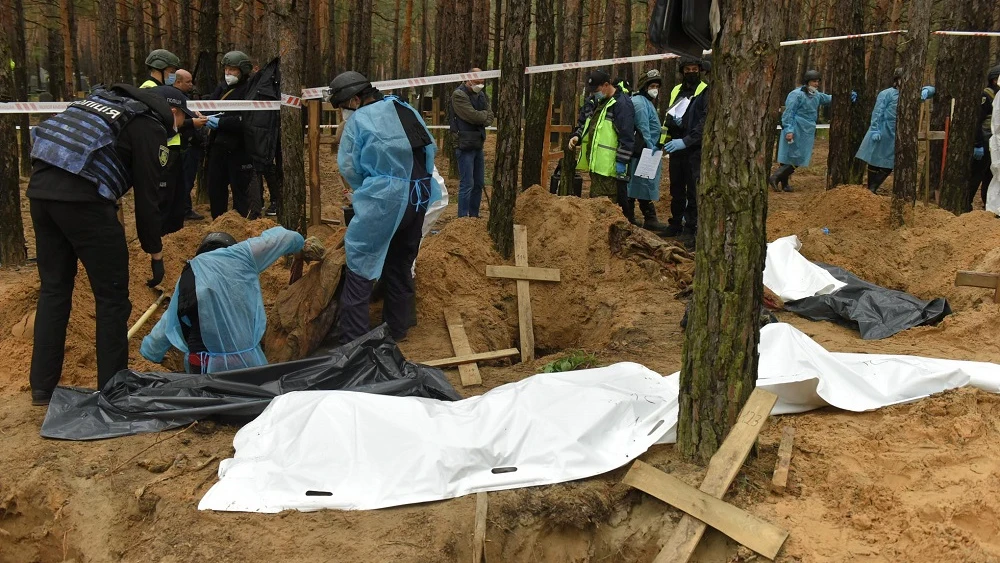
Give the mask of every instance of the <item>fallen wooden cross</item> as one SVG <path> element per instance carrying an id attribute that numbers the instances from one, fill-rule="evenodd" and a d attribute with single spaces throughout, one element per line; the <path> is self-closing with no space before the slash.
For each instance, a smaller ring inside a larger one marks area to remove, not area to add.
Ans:
<path id="1" fill-rule="evenodd" d="M 516 280 L 517 288 L 521 359 L 526 362 L 534 359 L 534 343 L 533 322 L 530 298 L 529 281 L 536 281 L 559 282 L 560 273 L 559 269 L 539 268 L 528 267 L 527 230 L 524 225 L 514 225 L 514 245 L 515 267 L 505 266 L 487 266 L 487 276 L 492 277 Z"/>
<path id="2" fill-rule="evenodd" d="M 779 494 L 783 494 L 786 489 L 792 451 L 795 430 L 793 426 L 784 426 L 778 453 L 778 458 L 773 476 L 771 487 L 773 491 Z"/>
<path id="3" fill-rule="evenodd" d="M 635 462 L 623 482 L 674 505 L 685 512 L 665 545 L 654 560 L 654 563 L 686 563 L 690 558 L 709 524 L 749 548 L 773 559 L 787 537 L 787 533 L 737 508 L 722 502 L 707 501 L 705 497 L 721 499 L 744 463 L 777 399 L 775 394 L 756 388 L 741 411 L 736 423 L 710 462 L 701 486 L 697 490 L 639 461 Z"/>
<path id="4" fill-rule="evenodd" d="M 509 348 L 490 352 L 478 353 L 441 359 L 422 362 L 418 363 L 431 367 L 452 367 L 481 361 L 494 360 L 518 355 L 521 352 L 516 348 Z"/>
<path id="5" fill-rule="evenodd" d="M 1000 280 L 1000 275 L 993 273 L 986 273 L 967 271 L 958 271 L 956 277 L 955 285 L 990 289 L 994 289 L 994 295 L 993 297 L 994 303 L 1000 303 L 1000 283 L 997 282 Z"/>
<path id="6" fill-rule="evenodd" d="M 454 309 L 446 309 L 444 313 L 447 326 L 454 351 L 458 355 L 470 355 L 473 353 L 466 334 L 461 316 L 458 310 Z M 473 363 L 461 364 L 458 366 L 461 380 L 463 386 L 477 385 L 482 383 L 481 376 L 479 372 L 477 364 Z"/>

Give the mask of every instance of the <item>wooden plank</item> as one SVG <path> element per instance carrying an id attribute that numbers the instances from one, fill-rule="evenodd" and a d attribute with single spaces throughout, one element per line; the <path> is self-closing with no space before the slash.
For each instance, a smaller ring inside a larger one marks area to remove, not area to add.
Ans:
<path id="1" fill-rule="evenodd" d="M 735 424 L 710 462 L 704 479 L 699 489 L 703 492 L 716 498 L 722 498 L 732 481 L 740 470 L 765 423 L 777 399 L 777 395 L 756 387 L 741 411 Z M 696 548 L 706 529 L 705 523 L 689 515 L 684 515 L 678 523 L 673 533 L 655 559 L 653 563 L 684 563 L 688 561 Z"/>
<path id="2" fill-rule="evenodd" d="M 956 276 L 955 286 L 965 286 L 994 289 L 998 286 L 998 279 L 1000 275 L 992 273 L 985 273 L 969 271 L 959 271 Z"/>
<path id="3" fill-rule="evenodd" d="M 552 133 L 571 133 L 573 130 L 573 125 L 551 125 L 549 132 Z"/>
<path id="4" fill-rule="evenodd" d="M 543 143 L 541 159 L 541 183 L 546 185 L 547 170 L 548 170 L 551 135 L 553 104 L 551 95 L 550 94 L 547 112 L 546 121 L 543 139 L 544 139 Z"/>
<path id="5" fill-rule="evenodd" d="M 918 141 L 925 141 L 929 136 L 929 140 L 935 141 L 936 140 L 938 141 L 946 139 L 946 131 L 932 131 L 924 132 L 918 133 Z"/>
<path id="6" fill-rule="evenodd" d="M 321 107 L 321 100 L 317 99 L 307 101 L 308 107 L 309 181 L 310 226 L 317 226 L 322 224 L 321 215 L 321 190 L 319 166 L 319 131 Z"/>
<path id="7" fill-rule="evenodd" d="M 482 563 L 485 557 L 485 545 L 488 503 L 488 492 L 480 492 L 476 494 L 476 506 L 475 521 L 473 541 L 473 563 Z"/>
<path id="8" fill-rule="evenodd" d="M 425 366 L 435 367 L 451 367 L 469 363 L 476 363 L 480 361 L 494 360 L 518 355 L 521 352 L 516 348 L 511 348 L 496 351 L 486 352 L 422 362 L 418 362 Z"/>
<path id="9" fill-rule="evenodd" d="M 456 356 L 467 356 L 473 354 L 464 326 L 460 312 L 457 309 L 449 308 L 444 311 L 445 318 L 451 341 Z M 479 385 L 482 383 L 481 376 L 478 367 L 475 363 L 466 363 L 458 366 L 461 380 L 463 386 Z"/>
<path id="10" fill-rule="evenodd" d="M 741 509 L 688 485 L 674 476 L 663 472 L 650 465 L 636 460 L 622 482 L 643 491 L 677 508 L 722 532 L 737 542 L 770 559 L 774 559 L 787 537 L 789 533 Z"/>
<path id="11" fill-rule="evenodd" d="M 525 280 L 517 280 L 517 286 L 520 344 L 522 362 L 528 362 L 534 360 L 534 341 L 532 312 L 530 299 L 529 282 Z M 514 243 L 515 265 L 519 267 L 528 267 L 527 230 L 524 225 L 514 225 Z"/>
<path id="12" fill-rule="evenodd" d="M 786 488 L 789 468 L 793 447 L 793 441 L 795 432 L 794 427 L 788 426 L 784 426 L 778 453 L 778 458 L 773 476 L 771 487 L 773 491 L 779 494 L 783 494 Z"/>
<path id="13" fill-rule="evenodd" d="M 507 266 L 486 266 L 486 273 L 487 277 L 523 280 L 555 282 L 560 282 L 560 269 L 547 268 Z"/>

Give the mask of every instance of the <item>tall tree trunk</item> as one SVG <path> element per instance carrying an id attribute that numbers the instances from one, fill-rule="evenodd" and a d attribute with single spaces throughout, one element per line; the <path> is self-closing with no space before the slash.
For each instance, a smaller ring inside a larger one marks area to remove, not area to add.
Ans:
<path id="1" fill-rule="evenodd" d="M 405 23 L 402 34 L 401 74 L 405 77 L 412 77 L 412 37 L 413 21 L 414 0 L 406 0 Z M 421 49 L 426 48 L 426 44 L 421 44 Z"/>
<path id="2" fill-rule="evenodd" d="M 488 230 L 498 252 L 507 259 L 512 255 L 513 245 L 514 210 L 518 185 L 518 163 L 520 159 L 522 102 L 525 83 L 523 70 L 527 64 L 524 55 L 529 43 L 530 11 L 530 0 L 507 0 L 506 20 L 504 28 L 502 75 L 499 81 L 500 98 L 497 107 L 498 136 L 492 195 L 490 199 L 490 216 L 488 222 Z"/>
<path id="3" fill-rule="evenodd" d="M 707 463 L 721 443 L 755 385 L 758 364 L 759 310 L 762 300 L 766 235 L 767 177 L 763 153 L 764 138 L 774 134 L 769 120 L 760 119 L 760 108 L 767 107 L 775 79 L 779 43 L 784 27 L 784 7 L 769 0 L 732 0 L 726 3 L 721 30 L 715 42 L 708 115 L 704 134 L 701 182 L 698 188 L 699 223 L 693 296 L 685 338 L 680 382 L 677 446 L 683 454 Z"/>
<path id="4" fill-rule="evenodd" d="M 586 8 L 588 15 L 587 31 L 589 52 L 588 59 L 593 60 L 598 58 L 600 43 L 600 25 L 597 16 L 599 8 L 599 3 L 595 1 L 582 3 L 582 6 Z"/>
<path id="5" fill-rule="evenodd" d="M 421 0 L 421 39 L 419 51 L 420 55 L 419 76 L 427 76 L 428 66 L 428 55 L 430 47 L 430 38 L 428 26 L 428 0 Z M 422 89 L 417 95 L 423 95 Z"/>
<path id="6" fill-rule="evenodd" d="M 955 111 L 950 129 L 950 135 L 941 192 L 940 206 L 956 214 L 970 210 L 969 205 L 976 195 L 969 192 L 971 157 L 975 142 L 975 133 L 981 127 L 980 110 L 985 81 L 975 81 L 992 62 L 989 58 L 989 38 L 941 36 L 939 40 L 938 55 L 938 75 L 943 82 L 937 85 L 938 91 L 933 103 L 950 109 L 951 98 L 955 100 Z M 992 10 L 995 5 L 992 0 L 955 0 L 951 5 L 953 17 L 951 29 L 977 31 L 987 31 L 992 23 Z"/>
<path id="7" fill-rule="evenodd" d="M 356 70 L 357 61 L 355 51 L 356 41 L 353 40 L 353 36 L 356 32 L 358 23 L 358 15 L 360 0 L 351 0 L 348 5 L 348 13 L 347 24 L 345 31 L 352 36 L 346 42 L 347 55 L 346 64 L 348 68 Z"/>
<path id="8" fill-rule="evenodd" d="M 16 138 L 16 129 L 19 119 L 16 114 L 0 114 L 0 266 L 22 265 L 26 260 L 25 243 L 20 201 L 20 187 L 18 173 L 18 146 Z M 17 34 L 9 20 L 18 18 L 5 18 L 0 27 L 0 60 L 5 63 L 0 65 L 0 100 L 18 99 L 15 90 L 14 72 L 6 62 L 14 59 L 16 49 L 13 44 Z M 15 13 L 23 16 L 23 10 Z"/>
<path id="9" fill-rule="evenodd" d="M 282 107 L 281 112 L 281 146 L 282 166 L 284 171 L 282 187 L 282 205 L 279 210 L 279 221 L 286 228 L 305 234 L 307 229 L 306 190 L 305 173 L 303 112 L 298 108 Z M 280 51 L 282 55 L 282 81 L 281 92 L 300 92 L 303 87 L 302 46 L 301 38 L 307 34 L 308 3 L 301 0 L 282 0 L 275 8 L 279 9 L 280 33 Z"/>
<path id="10" fill-rule="evenodd" d="M 27 101 L 28 90 L 27 69 L 27 53 L 25 35 L 25 14 L 22 0 L 12 0 L 12 11 L 14 43 L 12 47 L 12 56 L 1 60 L 11 60 L 15 61 L 14 77 L 14 99 L 23 101 Z M 21 149 L 20 168 L 21 175 L 26 176 L 30 175 L 31 169 L 30 157 L 31 145 L 29 130 L 29 114 L 20 114 L 18 120 L 20 127 L 20 145 Z"/>
<path id="11" fill-rule="evenodd" d="M 99 47 L 97 55 L 98 73 L 96 83 L 103 83 L 107 85 L 123 81 L 125 77 L 121 74 L 120 43 L 116 19 L 117 7 L 117 0 L 96 0 L 98 17 L 97 18 L 97 35 Z"/>
<path id="12" fill-rule="evenodd" d="M 489 30 L 490 0 L 475 0 L 475 4 L 473 8 L 472 23 L 472 61 L 474 65 L 484 69 L 489 68 L 488 64 L 489 50 Z"/>
<path id="13" fill-rule="evenodd" d="M 357 5 L 357 32 L 354 36 L 355 41 L 354 46 L 355 60 L 354 69 L 367 77 L 372 74 L 372 20 L 373 0 L 358 0 Z"/>
<path id="14" fill-rule="evenodd" d="M 323 64 L 321 60 L 322 51 L 321 46 L 321 32 L 319 24 L 323 19 L 319 17 L 320 11 L 320 0 L 309 0 L 300 7 L 307 10 L 307 45 L 303 53 L 304 57 L 304 74 L 303 79 L 307 87 L 314 87 L 323 84 Z M 287 57 L 283 57 L 283 62 L 287 61 Z M 262 65 L 267 61 L 261 61 Z"/>
<path id="15" fill-rule="evenodd" d="M 133 76 L 131 59 L 131 55 L 129 37 L 129 23 L 132 19 L 129 7 L 127 0 L 118 0 L 117 10 L 117 34 L 119 42 L 119 58 L 121 70 L 121 75 L 126 80 Z"/>
<path id="16" fill-rule="evenodd" d="M 329 78 L 336 76 L 340 71 L 339 59 L 338 55 L 337 10 L 338 3 L 337 0 L 328 0 L 329 5 L 327 35 L 327 43 L 324 58 L 326 62 L 324 68 Z"/>
<path id="17" fill-rule="evenodd" d="M 58 26 L 58 18 L 54 23 L 51 18 L 48 20 L 50 25 L 57 25 L 47 29 L 47 54 L 46 65 L 49 70 L 48 90 L 53 100 L 60 101 L 68 99 L 66 93 L 65 89 L 67 85 L 65 77 L 63 75 L 65 71 L 64 58 L 65 49 L 62 40 L 62 33 Z M 54 10 L 56 6 L 49 5 Z M 39 86 L 41 82 L 39 78 Z"/>
<path id="18" fill-rule="evenodd" d="M 193 12 L 192 7 L 192 0 L 179 0 L 179 12 L 180 48 L 176 53 L 181 60 L 181 65 L 187 65 L 183 67 L 193 73 L 195 63 L 195 55 L 192 50 L 194 31 L 192 17 Z M 252 15 L 252 10 L 248 2 L 244 2 L 243 10 Z M 141 0 L 135 0 L 138 5 Z"/>
<path id="19" fill-rule="evenodd" d="M 392 56 L 392 75 L 393 79 L 400 78 L 400 56 L 400 16 L 402 8 L 401 4 L 401 0 L 395 0 L 395 11 Z M 408 29 L 410 23 L 408 19 L 405 23 Z"/>
<path id="20" fill-rule="evenodd" d="M 794 88 L 797 82 L 797 63 L 802 47 L 794 46 L 779 48 L 776 92 L 771 93 L 768 109 L 769 121 L 769 130 L 773 133 L 765 137 L 766 168 L 770 170 L 773 165 L 782 109 L 786 94 Z M 788 6 L 785 17 L 784 40 L 796 39 L 799 33 L 803 0 L 787 0 Z"/>
<path id="21" fill-rule="evenodd" d="M 616 18 L 617 28 L 617 51 L 614 56 L 619 57 L 628 57 L 632 55 L 632 17 L 631 0 L 621 0 L 621 4 L 618 7 Z M 616 67 L 616 76 L 620 78 L 633 80 L 632 65 L 628 63 L 624 63 Z"/>
<path id="22" fill-rule="evenodd" d="M 200 15 L 198 39 L 198 46 L 200 65 L 198 71 L 198 89 L 203 93 L 211 93 L 215 88 L 218 82 L 219 64 L 218 53 L 219 49 L 218 44 L 219 0 L 200 0 Z"/>
<path id="23" fill-rule="evenodd" d="M 561 60 L 565 62 L 572 62 L 580 60 L 582 44 L 582 27 L 583 17 L 581 0 L 566 0 L 564 21 L 560 22 L 564 28 L 565 47 Z M 560 122 L 565 125 L 575 125 L 578 107 L 577 98 L 577 89 L 580 83 L 578 70 L 566 70 L 561 73 L 560 80 L 563 84 L 561 100 L 561 109 Z M 575 177 L 576 155 L 574 151 L 565 150 L 571 134 L 565 134 L 561 136 L 560 147 L 564 148 L 564 155 L 561 164 L 561 174 L 559 191 L 560 195 L 568 195 L 573 193 L 573 182 Z"/>
<path id="24" fill-rule="evenodd" d="M 502 19 L 502 13 L 505 0 L 494 0 L 494 19 L 493 23 L 494 27 L 493 44 L 492 69 L 501 68 L 502 61 L 501 42 L 503 34 Z M 491 103 L 494 108 L 498 107 L 499 93 L 499 87 L 494 87 L 493 90 Z"/>
<path id="25" fill-rule="evenodd" d="M 826 188 L 831 189 L 842 184 L 859 184 L 863 181 L 864 169 L 856 165 L 855 153 L 865 135 L 864 118 L 864 109 L 872 106 L 865 94 L 865 62 L 864 39 L 854 39 L 840 42 L 842 48 L 836 52 L 827 71 L 828 76 L 834 77 L 832 95 L 831 121 Z M 841 8 L 835 12 L 833 35 L 840 35 L 863 33 L 865 0 L 850 0 L 841 3 Z M 860 98 L 854 103 L 851 99 L 851 91 L 857 92 Z"/>
<path id="26" fill-rule="evenodd" d="M 151 0 L 150 5 L 151 27 L 153 40 L 151 46 L 151 50 L 163 48 L 164 44 L 163 28 L 161 22 L 161 16 L 162 12 L 160 8 L 160 0 Z M 202 16 L 204 17 L 206 8 L 211 10 L 211 7 L 205 5 L 206 0 L 202 0 Z M 214 3 L 216 15 L 218 12 L 218 0 L 207 0 Z M 200 31 L 204 31 L 203 27 Z"/>
<path id="27" fill-rule="evenodd" d="M 918 151 L 917 142 L 920 99 L 919 95 L 925 66 L 930 32 L 930 19 L 932 0 L 911 0 L 908 9 L 908 34 L 904 58 L 904 74 L 901 83 L 897 115 L 896 157 L 890 215 L 890 223 L 894 228 L 903 226 L 905 222 L 905 204 L 914 204 L 918 179 Z"/>
<path id="28" fill-rule="evenodd" d="M 77 37 L 74 4 L 73 0 L 60 0 L 61 25 L 62 41 L 64 52 L 62 59 L 64 64 L 64 74 L 66 99 L 73 99 L 80 84 L 74 79 L 75 72 L 78 67 L 76 44 Z"/>
<path id="29" fill-rule="evenodd" d="M 615 56 L 616 21 L 615 16 L 618 6 L 617 0 L 605 0 L 604 6 L 603 19 L 601 28 L 602 50 L 602 58 L 608 59 Z M 608 72 L 613 71 L 609 67 Z"/>
<path id="30" fill-rule="evenodd" d="M 551 101 L 552 73 L 538 73 L 530 76 L 530 99 L 525 120 L 523 157 L 522 162 L 522 185 L 525 189 L 536 184 L 541 184 L 548 174 L 548 170 L 542 170 L 542 154 L 550 150 L 546 136 L 549 105 Z M 554 38 L 555 34 L 553 8 L 553 0 L 536 0 L 535 22 L 536 28 L 536 64 L 542 65 L 555 63 L 554 52 Z"/>
<path id="31" fill-rule="evenodd" d="M 146 44 L 145 21 L 143 7 L 143 2 L 137 0 L 133 2 L 132 27 L 134 31 L 135 41 L 135 46 L 133 56 L 133 67 L 135 70 L 134 76 L 137 84 L 141 84 L 144 79 L 146 68 L 144 62 L 147 55 L 150 50 Z"/>

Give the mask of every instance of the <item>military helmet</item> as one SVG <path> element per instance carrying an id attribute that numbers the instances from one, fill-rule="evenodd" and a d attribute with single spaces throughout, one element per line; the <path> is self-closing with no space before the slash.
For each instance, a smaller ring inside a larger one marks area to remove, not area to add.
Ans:
<path id="1" fill-rule="evenodd" d="M 336 76 L 331 82 L 329 86 L 329 102 L 335 107 L 347 101 L 372 87 L 370 81 L 363 75 L 355 71 L 346 71 Z"/>
<path id="2" fill-rule="evenodd" d="M 656 83 L 663 84 L 662 76 L 658 69 L 651 69 L 641 76 L 638 82 L 638 91 L 644 90 L 649 84 Z"/>
<path id="3" fill-rule="evenodd" d="M 196 255 L 231 246 L 237 244 L 236 239 L 231 235 L 225 232 L 209 232 L 202 240 L 196 251 Z"/>
<path id="4" fill-rule="evenodd" d="M 683 73 L 685 67 L 688 66 L 695 65 L 699 67 L 699 69 L 703 70 L 703 61 L 697 58 L 685 56 L 680 61 L 678 67 L 678 72 Z"/>
<path id="5" fill-rule="evenodd" d="M 252 70 L 252 63 L 249 56 L 241 51 L 230 51 L 223 56 L 222 63 L 223 67 L 234 67 L 239 69 L 244 78 L 248 76 Z"/>
<path id="6" fill-rule="evenodd" d="M 178 57 L 168 50 L 162 49 L 155 49 L 146 57 L 145 64 L 147 67 L 162 71 L 167 68 L 180 68 L 180 61 Z"/>
<path id="7" fill-rule="evenodd" d="M 988 80 L 991 82 L 1000 78 L 1000 65 L 996 65 L 989 70 L 988 75 Z"/>

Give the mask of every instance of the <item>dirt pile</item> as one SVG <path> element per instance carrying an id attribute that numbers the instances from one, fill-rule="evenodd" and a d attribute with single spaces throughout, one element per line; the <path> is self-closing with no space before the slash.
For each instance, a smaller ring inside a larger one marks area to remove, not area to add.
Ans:
<path id="1" fill-rule="evenodd" d="M 96 387 L 96 329 L 95 300 L 85 271 L 81 265 L 76 279 L 72 307 L 66 341 L 66 351 L 61 385 Z M 39 284 L 36 273 L 28 278 L 22 279 L 9 288 L 4 306 L 0 308 L 0 357 L 4 357 L 9 376 L 0 378 L 0 388 L 27 389 L 32 347 L 31 337 L 15 336 L 12 330 L 34 310 L 37 303 Z M 276 224 L 267 218 L 248 222 L 233 211 L 211 222 L 188 223 L 182 230 L 163 238 L 164 265 L 166 272 L 162 286 L 171 292 L 186 260 L 192 257 L 205 234 L 212 231 L 226 231 L 239 240 L 255 236 Z M 143 252 L 136 238 L 129 242 L 130 264 L 129 288 L 132 310 L 129 321 L 130 327 L 156 299 L 160 292 L 145 286 L 151 274 L 148 255 Z M 265 304 L 269 311 L 277 294 L 289 282 L 287 269 L 280 260 L 277 265 L 262 273 L 261 281 Z M 142 337 L 150 331 L 160 315 L 156 314 L 130 342 L 129 367 L 141 370 L 161 369 L 142 358 L 138 352 Z"/>

